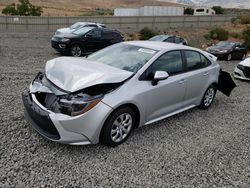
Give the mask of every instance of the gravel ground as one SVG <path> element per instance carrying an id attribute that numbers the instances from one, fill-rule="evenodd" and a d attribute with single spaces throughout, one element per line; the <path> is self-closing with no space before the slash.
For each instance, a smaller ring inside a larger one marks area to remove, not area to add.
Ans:
<path id="1" fill-rule="evenodd" d="M 250 187 L 250 96 L 250 83 L 236 80 L 238 86 L 229 98 L 219 93 L 212 107 L 207 111 L 202 111 L 198 109 L 193 109 L 154 124 L 135 130 L 127 142 L 115 148 L 110 148 L 102 145 L 78 146 L 73 146 L 58 144 L 47 140 L 36 133 L 23 118 L 23 108 L 20 95 L 23 90 L 27 88 L 31 80 L 37 72 L 44 69 L 45 61 L 58 56 L 50 47 L 49 39 L 52 33 L 0 33 L 0 122 L 0 187 L 136 187 Z M 237 61 L 233 62 L 220 62 L 223 68 L 232 73 Z"/>

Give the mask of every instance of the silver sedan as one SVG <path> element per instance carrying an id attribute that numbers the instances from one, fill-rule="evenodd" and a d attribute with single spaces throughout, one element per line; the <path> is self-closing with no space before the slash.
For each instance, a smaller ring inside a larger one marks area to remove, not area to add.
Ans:
<path id="1" fill-rule="evenodd" d="M 116 146 L 127 140 L 131 132 L 135 128 L 152 123 L 197 106 L 202 109 L 206 109 L 210 107 L 215 97 L 216 91 L 219 85 L 223 85 L 220 81 L 220 67 L 216 62 L 216 58 L 212 55 L 198 49 L 176 44 L 147 41 L 132 41 L 117 44 L 104 49 L 93 54 L 87 58 L 61 57 L 48 61 L 44 73 L 39 73 L 31 83 L 29 91 L 22 95 L 23 101 L 25 108 L 25 117 L 39 133 L 49 139 L 57 142 L 76 145 L 83 144 L 95 144 L 101 142 L 110 146 Z M 233 89 L 232 85 L 229 92 Z"/>

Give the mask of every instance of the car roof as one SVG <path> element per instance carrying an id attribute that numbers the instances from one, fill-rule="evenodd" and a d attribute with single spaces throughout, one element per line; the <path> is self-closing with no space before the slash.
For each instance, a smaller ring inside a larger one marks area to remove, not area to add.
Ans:
<path id="1" fill-rule="evenodd" d="M 104 25 L 104 24 L 92 22 L 76 22 L 83 25 L 93 24 L 98 25 Z"/>
<path id="2" fill-rule="evenodd" d="M 169 50 L 179 50 L 183 49 L 186 50 L 190 50 L 201 51 L 199 49 L 187 46 L 173 43 L 164 42 L 148 41 L 130 41 L 126 42 L 123 43 L 125 43 L 141 47 L 146 48 L 148 48 L 159 51 L 164 50 L 168 51 Z"/>

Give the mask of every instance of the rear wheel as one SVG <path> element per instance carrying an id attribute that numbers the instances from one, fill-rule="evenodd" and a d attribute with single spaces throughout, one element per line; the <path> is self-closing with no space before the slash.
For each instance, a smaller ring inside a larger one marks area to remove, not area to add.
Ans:
<path id="1" fill-rule="evenodd" d="M 209 108 L 214 100 L 216 93 L 216 89 L 215 85 L 211 85 L 206 91 L 199 106 L 200 109 L 204 109 L 204 110 Z"/>
<path id="2" fill-rule="evenodd" d="M 109 117 L 105 123 L 101 132 L 100 139 L 100 141 L 104 144 L 109 146 L 114 147 L 126 141 L 130 135 L 130 134 L 135 123 L 135 114 L 131 108 L 127 107 L 123 107 L 113 112 L 110 117 Z"/>
<path id="3" fill-rule="evenodd" d="M 227 59 L 227 61 L 231 61 L 232 59 L 232 54 L 230 54 L 232 53 L 228 54 Z"/>
<path id="4" fill-rule="evenodd" d="M 83 51 L 81 46 L 77 44 L 75 44 L 71 46 L 70 51 L 71 55 L 75 57 L 80 57 L 82 55 Z"/>

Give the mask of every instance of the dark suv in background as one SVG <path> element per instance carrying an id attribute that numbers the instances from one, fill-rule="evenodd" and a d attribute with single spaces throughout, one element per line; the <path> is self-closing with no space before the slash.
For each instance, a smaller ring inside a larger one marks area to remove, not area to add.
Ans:
<path id="1" fill-rule="evenodd" d="M 54 35 L 51 40 L 51 44 L 54 49 L 61 53 L 67 53 L 73 56 L 79 57 L 80 56 L 84 54 L 89 54 L 91 53 L 99 50 L 110 45 L 124 41 L 122 34 L 118 31 L 112 29 L 104 28 L 88 27 L 84 27 L 80 29 L 67 34 Z"/>

